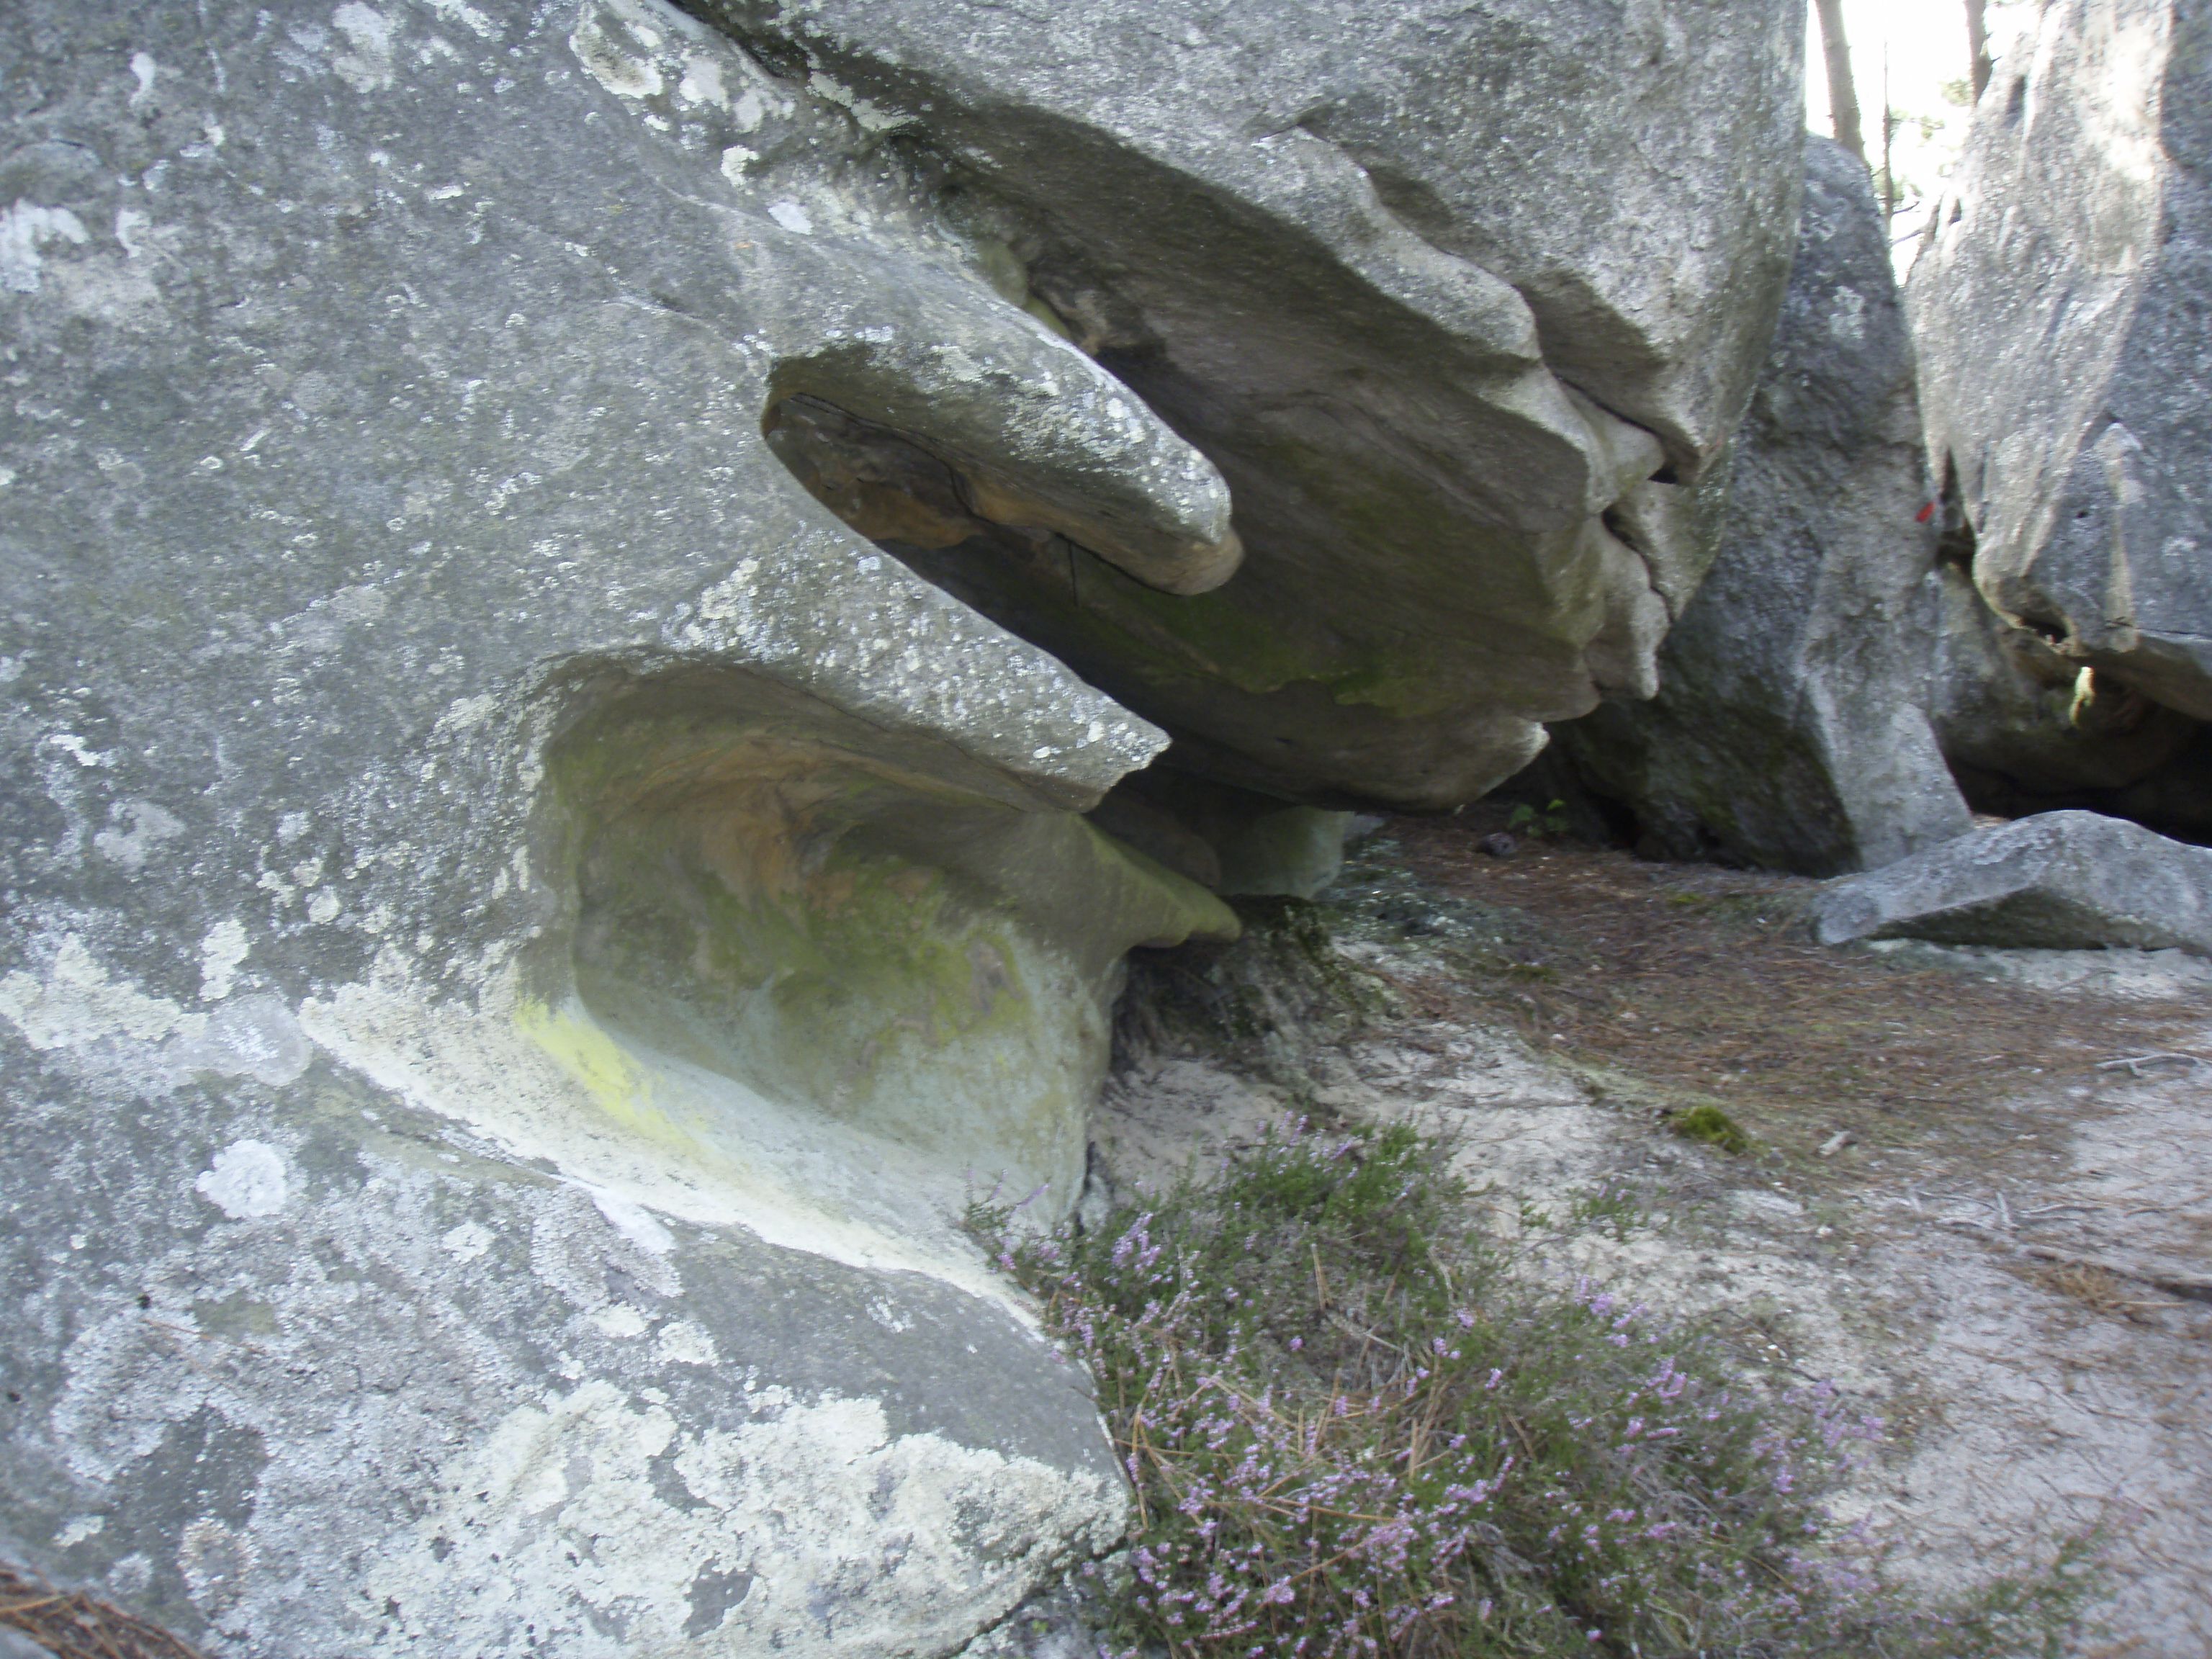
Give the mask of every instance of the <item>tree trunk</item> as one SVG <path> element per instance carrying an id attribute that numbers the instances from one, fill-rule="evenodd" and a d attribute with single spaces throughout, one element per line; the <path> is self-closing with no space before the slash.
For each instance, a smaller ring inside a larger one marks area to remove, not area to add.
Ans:
<path id="1" fill-rule="evenodd" d="M 1992 74 L 1992 63 L 1988 50 L 1988 39 L 1984 12 L 1985 0 L 1965 0 L 1971 61 L 1972 88 L 1976 101 L 1986 88 Z"/>
<path id="2" fill-rule="evenodd" d="M 1860 112 L 1852 80 L 1850 53 L 1842 16 L 1842 0 L 1815 0 L 1823 41 L 1833 137 L 1865 166 L 1867 161 Z"/>
<path id="3" fill-rule="evenodd" d="M 1881 149 L 1881 191 L 1885 234 L 1893 229 L 1897 198 L 1893 165 L 1893 142 L 1895 127 L 1894 111 L 1891 104 L 1887 48 L 1885 41 L 1882 70 Z"/>

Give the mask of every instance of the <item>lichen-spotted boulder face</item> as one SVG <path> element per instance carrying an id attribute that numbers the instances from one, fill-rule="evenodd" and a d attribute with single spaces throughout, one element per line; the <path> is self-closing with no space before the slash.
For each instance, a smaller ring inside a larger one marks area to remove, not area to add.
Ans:
<path id="1" fill-rule="evenodd" d="M 959 222 L 993 246 L 1003 291 L 1074 338 L 1219 465 L 1232 490 L 1241 563 L 1174 591 L 1037 512 L 991 511 L 985 490 L 957 501 L 898 435 L 799 408 L 777 435 L 796 472 L 886 548 L 1176 734 L 1178 762 L 1223 781 L 1325 805 L 1340 797 L 1452 805 L 1514 772 L 1543 742 L 1540 723 L 1587 713 L 1602 690 L 1650 695 L 1654 651 L 1711 556 L 1710 533 L 1681 499 L 1735 426 L 1763 354 L 1790 264 L 1800 176 L 1802 7 L 1313 1 L 1198 9 L 1167 0 L 1087 0 L 1032 9 L 952 0 L 688 0 L 788 73 L 845 103 L 891 148 L 917 148 L 945 169 Z"/>
<path id="2" fill-rule="evenodd" d="M 1982 97 L 1953 184 L 1923 235 L 1906 289 L 1919 350 L 1929 450 L 1976 541 L 1972 574 L 1982 595 L 2009 625 L 2035 631 L 2073 663 L 2198 720 L 2212 719 L 2212 522 L 2199 481 L 2212 454 L 2212 339 L 2205 309 L 2212 290 L 2212 23 L 2200 6 L 2154 0 L 2054 0 Z M 2028 784 L 2065 787 L 2058 771 Z"/>
<path id="3" fill-rule="evenodd" d="M 1649 702 L 1614 702 L 1555 734 L 1583 781 L 1632 810 L 1642 844 L 1670 858 L 1720 856 L 1820 876 L 1881 866 L 1968 830 L 1972 819 L 1939 750 L 1928 712 L 1936 529 L 1921 520 L 1929 495 L 1914 398 L 1913 363 L 1881 218 L 1865 167 L 1831 140 L 1810 138 L 1800 240 L 1779 329 L 1713 509 L 1720 521 L 1720 554 L 1660 653 L 1661 691 Z"/>
<path id="4" fill-rule="evenodd" d="M 1219 580 L 1238 557 L 1220 473 L 1083 353 L 996 293 L 918 176 L 850 111 L 768 75 L 736 45 L 659 4 L 313 3 L 145 11 L 34 3 L 9 14 L 0 166 L 0 1099 L 10 1148 L 0 1349 L 0 1554 L 97 1590 L 223 1656 L 946 1654 L 1121 1528 L 1124 1492 L 1082 1378 L 1043 1342 L 951 1220 L 969 1193 L 1057 1215 L 1073 1204 L 1122 951 L 1236 926 L 1217 899 L 1099 834 L 1079 814 L 1165 737 L 856 536 L 796 481 L 762 427 L 802 398 L 923 445 L 981 515 L 1048 524 L 1166 593 Z"/>

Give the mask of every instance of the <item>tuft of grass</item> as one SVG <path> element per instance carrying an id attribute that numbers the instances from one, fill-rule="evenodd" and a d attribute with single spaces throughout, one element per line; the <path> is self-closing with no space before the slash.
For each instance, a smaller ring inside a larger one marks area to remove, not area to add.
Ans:
<path id="1" fill-rule="evenodd" d="M 1601 1655 L 1626 1659 L 1812 1659 L 1812 1656 L 2003 1656 L 2051 1651 L 2090 1586 L 2077 1561 L 1995 1584 L 1969 1604 L 1937 1609 L 1886 1591 L 1852 1560 L 1863 1543 L 1831 1521 L 1821 1504 L 1880 1436 L 1880 1423 L 1849 1411 L 1824 1385 L 1781 1396 L 1733 1376 L 1717 1343 L 1697 1330 L 1664 1328 L 1588 1279 L 1547 1285 L 1474 1225 L 1446 1145 L 1401 1124 L 1322 1135 L 1296 1125 L 1273 1132 L 1212 1178 L 1115 1213 L 1093 1231 L 1006 1238 L 1003 1209 L 970 1211 L 1005 1268 L 1039 1297 L 1048 1326 L 1090 1364 L 1138 1505 L 1127 1575 L 1103 1583 L 1110 1655 L 1186 1659 L 1474 1659 Z M 1605 1193 L 1590 1218 L 1613 1221 L 1626 1195 Z"/>
<path id="2" fill-rule="evenodd" d="M 1713 1146 L 1728 1154 L 1740 1154 L 1750 1150 L 1751 1138 L 1723 1109 L 1710 1103 L 1701 1103 L 1674 1114 L 1668 1121 L 1668 1128 L 1678 1136 Z"/>

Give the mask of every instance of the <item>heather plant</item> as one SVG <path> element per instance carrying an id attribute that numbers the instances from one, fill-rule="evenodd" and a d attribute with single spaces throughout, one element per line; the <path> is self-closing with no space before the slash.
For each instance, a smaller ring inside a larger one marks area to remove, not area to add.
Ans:
<path id="1" fill-rule="evenodd" d="M 1215 1178 L 1115 1212 L 1099 1228 L 1011 1238 L 1008 1210 L 978 1206 L 969 1224 L 999 1243 L 1000 1264 L 1039 1297 L 1050 1327 L 1090 1362 L 1139 1511 L 1106 1653 L 1211 1659 L 1552 1656 L 1990 1655 L 2050 1652 L 2085 1583 L 2069 1570 L 2003 1583 L 1970 1606 L 1934 1610 L 1887 1592 L 1850 1563 L 1853 1541 L 1822 1508 L 1881 1431 L 1821 1386 L 1782 1394 L 1744 1380 L 1696 1329 L 1670 1328 L 1585 1279 L 1550 1285 L 1474 1228 L 1446 1145 L 1401 1124 L 1320 1134 L 1296 1126 L 1270 1133 Z M 1629 1224 L 1620 1195 L 1603 1192 L 1576 1207 L 1604 1225 Z"/>

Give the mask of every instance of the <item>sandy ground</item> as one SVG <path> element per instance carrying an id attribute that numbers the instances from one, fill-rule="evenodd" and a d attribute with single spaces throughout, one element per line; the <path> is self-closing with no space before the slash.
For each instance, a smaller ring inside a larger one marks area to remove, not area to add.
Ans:
<path id="1" fill-rule="evenodd" d="M 2203 963 L 2144 953 L 1893 951 L 1932 1011 L 1920 1040 L 1975 1045 L 1978 987 L 2001 980 L 2008 1031 L 1995 1080 L 1949 1119 L 1936 1106 L 1899 1129 L 1894 1092 L 1796 1090 L 1787 1118 L 1742 1113 L 1759 1144 L 1735 1157 L 1679 1139 L 1663 1122 L 1681 1080 L 1643 1089 L 1632 1062 L 1669 1053 L 1663 1042 L 1627 1056 L 1498 1011 L 1516 1006 L 1494 960 L 1450 948 L 1445 889 L 1384 840 L 1331 903 L 1335 950 L 1399 988 L 1388 1009 L 1262 1066 L 1172 1042 L 1127 1057 L 1103 1102 L 1097 1131 L 1104 1168 L 1124 1194 L 1251 1139 L 1265 1121 L 1298 1112 L 1418 1118 L 1453 1132 L 1495 1230 L 1513 1235 L 1534 1210 L 1558 1218 L 1602 1182 L 1631 1196 L 1631 1219 L 1543 1233 L 1541 1268 L 1607 1277 L 1657 1309 L 1717 1316 L 1745 1364 L 1781 1382 L 1828 1379 L 1891 1425 L 1891 1454 L 1842 1507 L 1865 1515 L 1888 1571 L 1946 1585 L 2048 1557 L 2062 1537 L 2102 1529 L 2114 1594 L 2074 1654 L 2183 1659 L 2212 1650 L 2212 990 Z M 1547 920 L 1540 910 L 1468 912 L 1493 940 L 1501 926 L 1541 957 Z M 1781 915 L 1773 878 L 1739 878 L 1734 890 Z M 1650 878 L 1707 894 L 1726 876 L 1680 870 Z M 1713 927 L 1702 899 L 1650 924 Z M 1470 867 L 1469 882 L 1533 882 L 1533 871 Z M 1680 1023 L 1693 981 L 1674 975 L 1666 1017 Z M 1586 904 L 1577 926 L 1613 926 Z M 2049 1052 L 2032 1047 L 2040 1007 Z"/>

